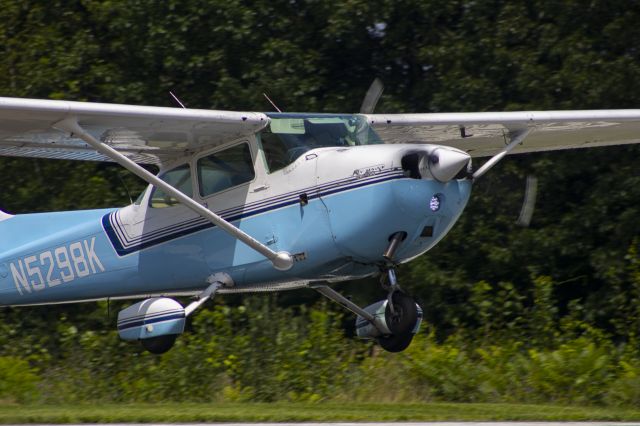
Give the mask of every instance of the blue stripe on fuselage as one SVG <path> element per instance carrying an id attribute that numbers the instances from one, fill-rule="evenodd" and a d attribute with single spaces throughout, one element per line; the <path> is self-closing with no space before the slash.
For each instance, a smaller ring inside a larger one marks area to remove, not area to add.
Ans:
<path id="1" fill-rule="evenodd" d="M 395 169 L 365 178 L 355 178 L 351 177 L 321 185 L 317 187 L 307 188 L 241 206 L 234 207 L 217 213 L 229 222 L 232 222 L 300 203 L 299 194 L 309 192 L 308 197 L 310 201 L 321 197 L 393 180 L 406 178 L 401 170 Z M 123 256 L 179 238 L 207 229 L 215 227 L 212 223 L 203 218 L 195 218 L 154 231 L 129 240 L 119 219 L 117 211 L 102 216 L 102 225 L 118 256 Z"/>

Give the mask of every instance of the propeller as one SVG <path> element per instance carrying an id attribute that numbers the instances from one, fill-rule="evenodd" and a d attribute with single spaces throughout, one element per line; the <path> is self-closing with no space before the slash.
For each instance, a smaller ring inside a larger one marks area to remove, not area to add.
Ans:
<path id="1" fill-rule="evenodd" d="M 535 207 L 536 202 L 537 198 L 537 193 L 538 181 L 537 177 L 533 175 L 528 175 L 526 181 L 525 194 L 520 214 L 516 223 L 520 226 L 524 227 L 528 227 L 531 221 Z"/>
<path id="2" fill-rule="evenodd" d="M 375 78 L 367 91 L 360 108 L 360 113 L 365 114 L 369 114 L 373 113 L 378 102 L 384 90 L 384 85 L 379 78 Z"/>

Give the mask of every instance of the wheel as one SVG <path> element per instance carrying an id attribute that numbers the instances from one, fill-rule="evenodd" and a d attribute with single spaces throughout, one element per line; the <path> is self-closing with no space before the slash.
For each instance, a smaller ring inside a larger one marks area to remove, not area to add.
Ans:
<path id="1" fill-rule="evenodd" d="M 418 310 L 416 302 L 413 298 L 401 292 L 397 291 L 392 294 L 392 300 L 394 312 L 391 311 L 391 308 L 388 304 L 385 311 L 385 319 L 387 326 L 393 335 L 403 336 L 408 334 L 411 335 L 418 319 Z"/>
<path id="2" fill-rule="evenodd" d="M 409 334 L 393 335 L 379 337 L 377 340 L 380 346 L 386 351 L 394 353 L 401 352 L 408 348 L 412 340 L 414 335 L 411 333 L 407 333 Z"/>
<path id="3" fill-rule="evenodd" d="M 385 311 L 385 319 L 387 326 L 392 333 L 391 335 L 379 337 L 377 340 L 381 347 L 389 352 L 400 352 L 405 350 L 410 344 L 414 336 L 413 332 L 418 319 L 418 308 L 416 302 L 412 297 L 400 292 L 395 292 L 392 296 L 393 312 L 388 304 Z"/>
<path id="4" fill-rule="evenodd" d="M 178 336 L 177 334 L 172 334 L 170 335 L 166 335 L 154 337 L 146 339 L 141 339 L 141 343 L 144 349 L 154 354 L 162 354 L 170 350 L 173 346 Z"/>

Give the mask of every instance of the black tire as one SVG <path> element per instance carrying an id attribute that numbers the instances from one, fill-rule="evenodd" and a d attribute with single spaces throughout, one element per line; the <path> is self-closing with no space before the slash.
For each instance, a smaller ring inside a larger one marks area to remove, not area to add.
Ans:
<path id="1" fill-rule="evenodd" d="M 385 311 L 385 320 L 389 329 L 393 335 L 402 336 L 411 335 L 418 319 L 418 310 L 415 299 L 403 293 L 397 291 L 393 293 L 392 300 L 395 313 L 391 312 L 391 308 L 388 304 Z"/>
<path id="2" fill-rule="evenodd" d="M 393 335 L 385 336 L 378 338 L 378 342 L 382 348 L 386 351 L 394 353 L 401 352 L 408 348 L 414 336 L 411 332 L 410 334 L 398 335 Z"/>
<path id="3" fill-rule="evenodd" d="M 159 355 L 165 353 L 170 350 L 173 346 L 178 336 L 176 333 L 171 335 L 167 335 L 159 336 L 141 340 L 141 343 L 144 349 L 151 353 Z"/>

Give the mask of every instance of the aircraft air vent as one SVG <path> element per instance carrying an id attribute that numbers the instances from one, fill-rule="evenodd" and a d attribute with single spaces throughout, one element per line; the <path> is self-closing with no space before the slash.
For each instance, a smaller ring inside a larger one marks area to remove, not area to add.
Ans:
<path id="1" fill-rule="evenodd" d="M 421 153 L 413 153 L 404 156 L 401 161 L 402 168 L 406 177 L 409 177 L 415 179 L 421 179 L 422 177 L 419 166 L 421 157 Z"/>

